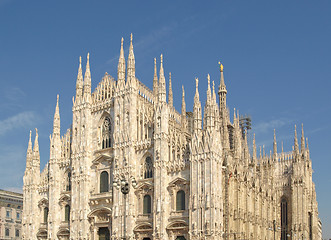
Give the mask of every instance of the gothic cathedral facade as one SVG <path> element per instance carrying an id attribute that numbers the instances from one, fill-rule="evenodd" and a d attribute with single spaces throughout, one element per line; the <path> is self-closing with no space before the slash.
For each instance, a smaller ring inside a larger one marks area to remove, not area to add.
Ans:
<path id="1" fill-rule="evenodd" d="M 293 152 L 277 152 L 277 143 L 274 135 L 273 152 L 256 154 L 255 135 L 250 152 L 246 131 L 240 124 L 239 113 L 235 112 L 231 122 L 226 102 L 227 91 L 223 75 L 223 65 L 220 66 L 220 82 L 218 90 L 219 105 L 217 99 L 214 84 L 207 75 L 207 96 L 203 112 L 199 97 L 198 84 L 199 80 L 195 79 L 195 91 L 193 112 L 186 112 L 184 88 L 183 88 L 181 113 L 174 109 L 170 74 L 167 94 L 162 54 L 158 75 L 156 60 L 154 66 L 153 90 L 148 89 L 135 75 L 135 61 L 131 34 L 131 40 L 127 62 L 125 60 L 122 39 L 116 80 L 106 73 L 92 94 L 91 89 L 91 75 L 88 54 L 84 78 L 80 58 L 75 95 L 72 108 L 73 116 L 72 126 L 61 137 L 60 130 L 59 97 L 56 104 L 53 126 L 53 132 L 50 136 L 50 159 L 40 174 L 40 159 L 37 130 L 33 147 L 30 133 L 24 178 L 23 240 L 42 239 L 115 239 L 159 240 L 242 239 L 260 240 L 271 239 L 302 239 L 313 240 L 322 239 L 314 184 L 312 180 L 312 164 L 307 141 L 302 130 L 300 146 L 295 128 Z"/>

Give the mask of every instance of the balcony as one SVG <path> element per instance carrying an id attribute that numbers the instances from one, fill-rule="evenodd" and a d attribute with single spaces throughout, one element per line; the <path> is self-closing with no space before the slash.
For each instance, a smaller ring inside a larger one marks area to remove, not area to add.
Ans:
<path id="1" fill-rule="evenodd" d="M 60 229 L 69 229 L 70 223 L 69 225 L 69 221 L 62 221 L 60 224 Z"/>
<path id="2" fill-rule="evenodd" d="M 97 205 L 105 204 L 107 205 L 112 203 L 112 190 L 107 191 L 109 192 L 98 193 L 92 194 L 91 198 L 90 196 L 90 202 L 89 200 L 90 205 L 94 206 Z"/>
<path id="3" fill-rule="evenodd" d="M 137 222 L 151 222 L 152 224 L 153 220 L 153 215 L 152 213 L 150 214 L 139 214 L 138 217 Z"/>
<path id="4" fill-rule="evenodd" d="M 188 210 L 180 210 L 178 211 L 172 211 L 170 215 L 170 219 L 175 220 L 185 220 L 187 218 L 188 220 Z"/>
<path id="5" fill-rule="evenodd" d="M 47 223 L 40 223 L 39 228 L 39 230 L 47 230 Z"/>

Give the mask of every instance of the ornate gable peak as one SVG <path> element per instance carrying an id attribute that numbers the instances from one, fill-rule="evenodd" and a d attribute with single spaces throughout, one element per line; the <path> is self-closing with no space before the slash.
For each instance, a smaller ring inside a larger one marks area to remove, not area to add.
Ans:
<path id="1" fill-rule="evenodd" d="M 177 230 L 184 229 L 188 228 L 188 225 L 186 221 L 184 220 L 177 220 L 173 222 L 170 222 L 166 228 L 168 230 Z"/>
<path id="2" fill-rule="evenodd" d="M 69 194 L 64 194 L 60 197 L 59 202 L 59 204 L 62 205 L 69 204 L 71 200 L 71 198 Z"/>
<path id="3" fill-rule="evenodd" d="M 136 232 L 140 232 L 151 231 L 153 230 L 152 225 L 153 224 L 146 222 L 142 222 L 144 223 L 141 223 L 134 228 L 133 231 Z"/>
<path id="4" fill-rule="evenodd" d="M 112 212 L 113 211 L 109 208 L 105 207 L 100 207 L 93 209 L 88 215 L 87 217 L 89 218 L 99 214 L 102 213 L 111 214 Z"/>
<path id="5" fill-rule="evenodd" d="M 181 177 L 178 177 L 176 178 L 169 183 L 169 186 L 184 185 L 189 184 L 189 181 Z"/>
<path id="6" fill-rule="evenodd" d="M 42 207 L 47 207 L 48 205 L 48 199 L 44 198 L 43 198 L 38 202 L 38 206 L 41 208 Z"/>
<path id="7" fill-rule="evenodd" d="M 136 191 L 140 191 L 144 189 L 153 189 L 153 184 L 149 182 L 145 181 L 144 181 L 142 182 L 141 182 L 137 185 L 136 190 Z"/>
<path id="8" fill-rule="evenodd" d="M 106 153 L 102 153 L 98 155 L 92 162 L 93 165 L 96 165 L 103 162 L 110 162 L 111 158 L 112 157 L 108 154 Z"/>

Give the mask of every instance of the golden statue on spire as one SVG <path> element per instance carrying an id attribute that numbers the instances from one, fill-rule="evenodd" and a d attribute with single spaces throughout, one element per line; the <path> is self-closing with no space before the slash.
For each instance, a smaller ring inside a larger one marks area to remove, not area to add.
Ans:
<path id="1" fill-rule="evenodd" d="M 220 66 L 220 72 L 223 72 L 223 67 L 224 69 L 223 64 L 221 64 L 220 60 L 218 63 Z"/>

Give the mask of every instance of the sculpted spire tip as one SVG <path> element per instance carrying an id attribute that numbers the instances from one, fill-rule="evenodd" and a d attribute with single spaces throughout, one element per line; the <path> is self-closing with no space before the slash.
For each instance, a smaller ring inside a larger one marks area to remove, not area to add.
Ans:
<path id="1" fill-rule="evenodd" d="M 223 68 L 224 68 L 222 63 L 219 61 L 218 63 L 220 66 L 220 72 L 223 72 Z"/>

